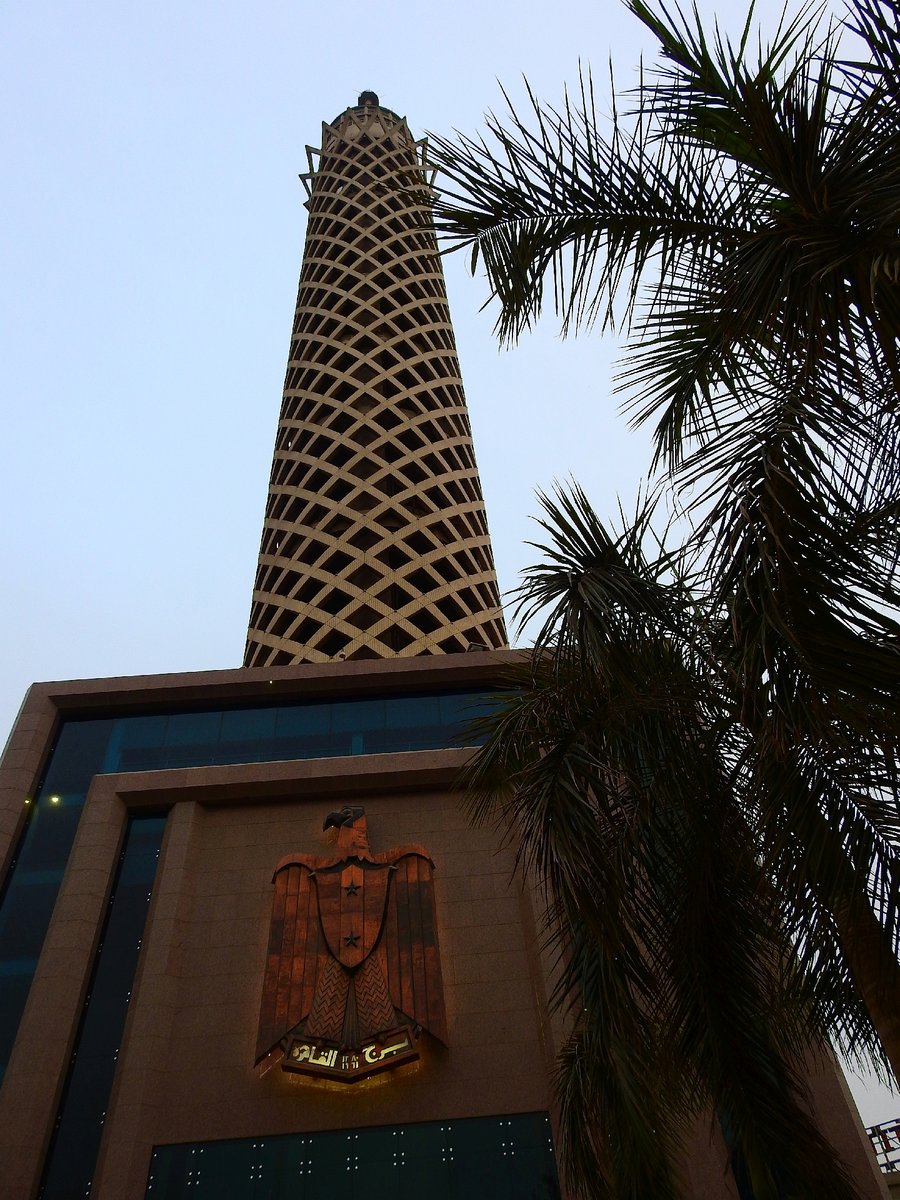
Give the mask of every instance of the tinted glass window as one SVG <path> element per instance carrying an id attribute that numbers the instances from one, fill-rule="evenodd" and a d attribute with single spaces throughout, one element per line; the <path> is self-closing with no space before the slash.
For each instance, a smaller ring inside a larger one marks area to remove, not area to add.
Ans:
<path id="1" fill-rule="evenodd" d="M 130 820 L 88 992 L 88 996 L 65 1085 L 39 1195 L 40 1200 L 65 1200 L 88 1195 L 106 1114 L 138 958 L 166 818 L 141 816 Z"/>
<path id="2" fill-rule="evenodd" d="M 557 1200 L 560 1194 L 546 1113 L 502 1117 L 476 1118 L 354 1130 L 158 1147 L 154 1149 L 146 1195 L 149 1200 L 217 1200 L 226 1194 L 230 1200 L 410 1200 L 474 1200 L 485 1196 L 495 1200 Z"/>

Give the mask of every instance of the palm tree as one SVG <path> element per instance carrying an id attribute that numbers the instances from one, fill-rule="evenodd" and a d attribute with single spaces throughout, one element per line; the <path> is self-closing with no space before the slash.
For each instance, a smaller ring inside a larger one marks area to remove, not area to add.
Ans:
<path id="1" fill-rule="evenodd" d="M 489 119 L 486 139 L 435 140 L 433 156 L 451 183 L 437 205 L 438 230 L 483 262 L 492 294 L 500 302 L 499 336 L 514 341 L 543 312 L 546 286 L 565 331 L 595 325 L 628 333 L 622 376 L 635 422 L 653 420 L 660 485 L 692 497 L 690 546 L 651 561 L 639 549 L 648 532 L 645 513 L 616 538 L 597 521 L 582 493 L 547 502 L 548 562 L 529 573 L 521 598 L 527 612 L 552 605 L 522 692 L 502 716 L 476 768 L 474 810 L 520 837 L 523 863 L 545 884 L 551 928 L 561 941 L 559 1002 L 574 1004 L 574 1032 L 559 1064 L 566 1153 L 575 1178 L 606 1181 L 597 1195 L 672 1195 L 671 1158 L 685 1124 L 706 1103 L 714 1104 L 757 1195 L 840 1194 L 809 1182 L 823 1157 L 812 1131 L 803 1126 L 796 1066 L 801 1045 L 831 1036 L 849 1053 L 878 1052 L 877 1040 L 900 1076 L 900 32 L 892 0 L 853 0 L 844 28 L 805 17 L 782 25 L 768 47 L 754 49 L 749 19 L 736 45 L 716 30 L 710 40 L 697 18 L 631 0 L 628 5 L 659 40 L 663 64 L 599 122 L 589 76 L 558 112 L 529 95 L 529 113 Z M 660 1079 L 660 1112 L 646 1101 L 647 1077 Z M 789 1113 L 804 1135 L 785 1146 Z M 660 1136 L 664 1110 L 676 1145 Z M 602 1136 L 585 1114 L 601 1112 Z"/>
<path id="2" fill-rule="evenodd" d="M 563 1163 L 574 1191 L 592 1197 L 681 1196 L 677 1157 L 694 1123 L 713 1108 L 730 1136 L 734 1167 L 752 1183 L 754 1197 L 851 1196 L 853 1191 L 804 1108 L 803 1057 L 811 1044 L 824 1049 L 830 1032 L 851 1055 L 878 1054 L 878 1039 L 843 964 L 818 924 L 772 884 L 774 854 L 759 830 L 754 741 L 736 715 L 733 692 L 717 658 L 722 619 L 699 602 L 670 554 L 646 555 L 648 511 L 614 537 L 599 523 L 582 491 L 545 500 L 543 563 L 529 570 L 519 598 L 524 614 L 550 607 L 534 651 L 471 774 L 471 811 L 477 820 L 499 822 L 518 843 L 521 867 L 543 892 L 560 968 L 555 1001 L 569 1012 L 572 1030 L 558 1064 Z"/>

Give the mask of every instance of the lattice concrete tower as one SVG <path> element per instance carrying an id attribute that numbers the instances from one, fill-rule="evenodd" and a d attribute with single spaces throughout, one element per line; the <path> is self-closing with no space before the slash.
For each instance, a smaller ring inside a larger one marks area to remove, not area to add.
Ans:
<path id="1" fill-rule="evenodd" d="M 495 571 L 440 261 L 430 221 L 429 200 L 431 178 L 424 141 L 413 139 L 405 119 L 380 106 L 374 93 L 364 91 L 357 104 L 323 127 L 321 150 L 308 147 L 308 227 L 245 655 L 245 666 L 435 654 L 506 645 Z"/>

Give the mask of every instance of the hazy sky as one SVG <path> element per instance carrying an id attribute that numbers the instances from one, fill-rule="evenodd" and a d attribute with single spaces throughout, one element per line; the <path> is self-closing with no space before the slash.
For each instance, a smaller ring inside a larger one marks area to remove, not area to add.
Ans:
<path id="1" fill-rule="evenodd" d="M 0 445 L 0 558 L 7 570 L 0 606 L 4 635 L 0 675 L 0 741 L 31 681 L 231 667 L 241 662 L 303 242 L 305 145 L 319 143 L 321 127 L 370 87 L 417 131 L 478 131 L 484 109 L 503 105 L 498 80 L 521 98 L 523 74 L 543 98 L 556 101 L 583 61 L 603 85 L 612 56 L 619 81 L 627 83 L 648 40 L 618 2 L 413 4 L 406 0 L 364 5 L 178 0 L 139 5 L 110 0 L 9 0 L 0 16 L 0 152 L 6 175 L 0 198 L 0 370 L 5 417 Z M 535 553 L 522 544 L 533 535 L 534 490 L 574 475 L 604 515 L 631 503 L 648 461 L 648 437 L 628 429 L 611 391 L 615 347 L 595 337 L 560 343 L 551 322 L 512 352 L 497 351 L 490 312 L 479 311 L 486 290 L 455 255 L 447 263 L 448 286 L 501 587 L 508 590 Z M 870 1093 L 862 1112 L 867 1123 L 897 1116 L 900 1101 Z M 738 31 L 744 8 L 706 0 L 700 7 Z"/>

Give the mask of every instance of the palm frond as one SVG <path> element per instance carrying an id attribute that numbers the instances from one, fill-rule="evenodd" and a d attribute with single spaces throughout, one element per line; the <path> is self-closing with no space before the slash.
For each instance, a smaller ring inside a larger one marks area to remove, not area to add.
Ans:
<path id="1" fill-rule="evenodd" d="M 537 647 L 470 771 L 472 816 L 498 826 L 517 846 L 519 866 L 547 897 L 558 972 L 553 1000 L 573 1026 L 557 1066 L 565 1161 L 585 1196 L 679 1195 L 672 1165 L 693 1121 L 713 1107 L 732 1140 L 735 1170 L 745 1172 L 759 1196 L 788 1194 L 815 1179 L 816 1194 L 848 1198 L 854 1190 L 808 1115 L 802 1074 L 810 1046 L 825 1047 L 831 1035 L 851 1057 L 883 1062 L 870 1008 L 860 1000 L 861 972 L 873 970 L 846 931 L 874 927 L 887 932 L 886 953 L 894 954 L 900 930 L 900 827 L 891 767 L 856 732 L 825 719 L 826 737 L 798 736 L 800 722 L 767 708 L 755 728 L 742 709 L 740 673 L 723 658 L 720 640 L 727 625 L 708 600 L 689 593 L 677 559 L 651 535 L 652 503 L 639 504 L 634 522 L 614 534 L 601 523 L 578 486 L 542 499 L 543 562 L 532 569 L 519 595 L 526 615 L 549 610 Z M 640 1080 L 655 1079 L 655 1102 L 638 1113 Z"/>
<path id="2" fill-rule="evenodd" d="M 575 97 L 566 96 L 560 111 L 542 106 L 528 88 L 528 110 L 521 116 L 507 96 L 507 123 L 492 115 L 487 116 L 488 139 L 459 136 L 456 142 L 430 134 L 430 155 L 447 182 L 435 205 L 435 222 L 440 235 L 470 250 L 473 268 L 481 261 L 493 293 L 501 302 L 498 331 L 503 340 L 514 340 L 537 318 L 543 308 L 545 279 L 549 275 L 553 306 L 567 329 L 600 322 L 602 328 L 614 326 L 631 314 L 646 267 L 660 256 L 675 256 L 683 245 L 714 244 L 730 229 L 721 209 L 705 204 L 705 192 L 688 161 L 681 161 L 678 146 L 651 141 L 652 128 L 638 121 L 629 129 L 614 120 L 609 138 L 603 136 L 590 72 L 581 76 Z M 622 316 L 616 317 L 612 298 L 624 290 Z"/>
<path id="3" fill-rule="evenodd" d="M 557 1075 L 569 1165 L 584 1196 L 678 1195 L 671 1163 L 698 1112 L 716 1110 L 737 1172 L 764 1198 L 802 1193 L 848 1198 L 853 1191 L 807 1114 L 803 1055 L 833 1038 L 845 1054 L 900 1069 L 900 522 L 900 38 L 896 0 L 853 0 L 843 27 L 809 5 L 763 42 L 750 15 L 735 42 L 676 5 L 629 0 L 628 7 L 657 38 L 662 60 L 628 93 L 611 92 L 611 117 L 601 120 L 589 70 L 559 108 L 543 105 L 529 89 L 524 109 L 489 118 L 485 138 L 434 139 L 434 156 L 450 184 L 437 206 L 438 232 L 484 267 L 501 338 L 513 341 L 551 305 L 566 332 L 593 326 L 628 334 L 620 384 L 635 423 L 654 422 L 656 490 L 616 532 L 598 519 L 578 486 L 541 498 L 539 563 L 530 569 L 516 599 L 522 620 L 543 619 L 532 658 L 471 771 L 473 816 L 499 825 L 518 848 L 520 867 L 545 890 L 559 960 L 554 1002 L 572 1023 Z M 680 489 L 695 530 L 692 544 L 673 551 L 653 534 L 654 500 Z M 638 1112 L 640 1079 L 659 1081 L 653 1103 Z"/>
<path id="4" fill-rule="evenodd" d="M 630 94 L 631 110 L 601 121 L 589 71 L 559 110 L 540 103 L 528 89 L 528 105 L 520 114 L 509 100 L 506 120 L 490 116 L 486 139 L 434 139 L 434 159 L 451 183 L 436 208 L 438 232 L 483 262 L 492 296 L 499 300 L 498 332 L 513 340 L 542 313 L 547 282 L 565 331 L 599 322 L 603 328 L 631 328 L 626 377 L 638 421 L 657 417 L 659 461 L 676 467 L 689 442 L 715 435 L 721 398 L 753 393 L 743 376 L 766 370 L 855 395 L 873 361 L 891 382 L 894 411 L 899 380 L 896 343 L 900 317 L 900 137 L 896 105 L 870 73 L 850 88 L 838 55 L 838 31 L 821 31 L 809 8 L 752 55 L 749 23 L 735 47 L 715 28 L 710 40 L 698 17 L 636 0 L 630 7 L 659 39 L 666 64 Z M 866 0 L 856 15 L 861 28 L 874 29 L 873 61 L 896 52 L 879 0 Z"/>

